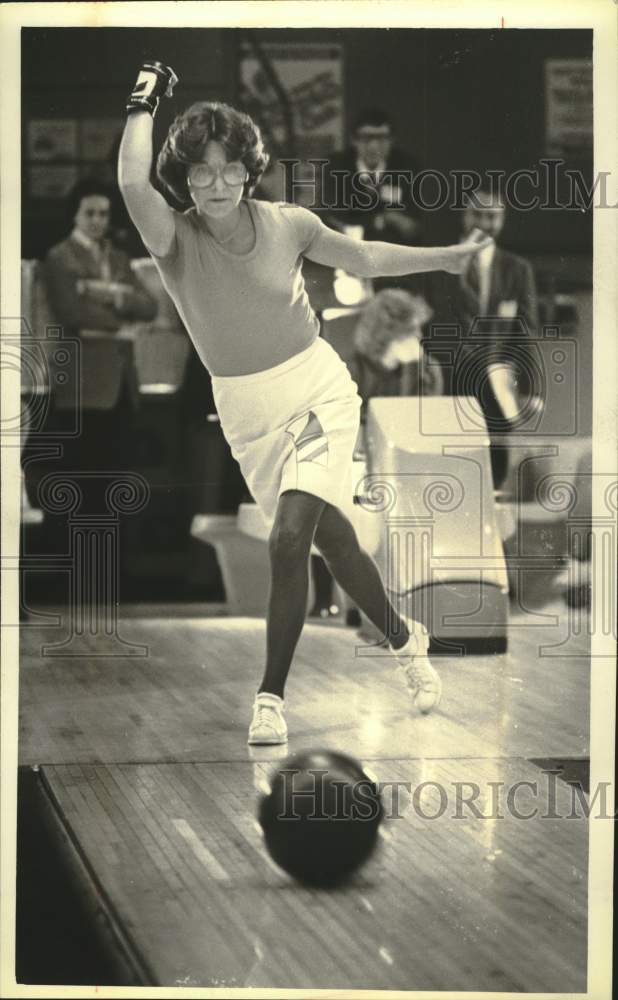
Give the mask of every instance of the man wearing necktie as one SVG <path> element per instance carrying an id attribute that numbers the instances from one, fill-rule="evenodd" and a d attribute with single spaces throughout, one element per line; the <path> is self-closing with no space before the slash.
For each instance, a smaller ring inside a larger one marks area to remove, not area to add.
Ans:
<path id="1" fill-rule="evenodd" d="M 366 109 L 359 114 L 353 128 L 351 145 L 344 151 L 331 156 L 324 178 L 324 185 L 319 197 L 323 208 L 320 213 L 325 223 L 344 233 L 348 227 L 362 228 L 361 238 L 404 244 L 422 243 L 420 215 L 412 204 L 410 183 L 396 178 L 396 172 L 414 173 L 414 166 L 410 154 L 396 145 L 392 124 L 389 115 L 378 109 Z"/>
<path id="2" fill-rule="evenodd" d="M 526 338 L 536 336 L 539 323 L 534 275 L 530 264 L 521 257 L 503 249 L 495 242 L 502 232 L 506 212 L 504 203 L 494 191 L 482 189 L 472 195 L 463 213 L 462 240 L 475 228 L 492 237 L 494 242 L 476 255 L 465 273 L 460 275 L 437 274 L 429 276 L 425 289 L 434 313 L 432 325 L 459 326 L 460 340 L 452 345 L 453 364 L 446 365 L 444 371 L 446 395 L 475 395 L 481 405 L 492 441 L 491 456 L 495 488 L 503 485 L 508 469 L 508 456 L 505 447 L 493 439 L 510 431 L 519 410 L 519 400 L 527 397 L 533 390 L 528 374 L 530 367 L 526 362 Z M 513 370 L 510 377 L 503 362 Z"/>

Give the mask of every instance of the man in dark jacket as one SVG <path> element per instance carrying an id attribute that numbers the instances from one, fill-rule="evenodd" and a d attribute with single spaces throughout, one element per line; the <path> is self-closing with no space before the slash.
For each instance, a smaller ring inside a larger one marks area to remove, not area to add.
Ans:
<path id="1" fill-rule="evenodd" d="M 363 228 L 358 237 L 370 240 L 381 240 L 409 245 L 422 243 L 420 215 L 411 201 L 411 181 L 415 169 L 410 154 L 396 145 L 392 125 L 388 114 L 377 109 L 367 109 L 359 114 L 354 125 L 351 146 L 343 152 L 334 154 L 323 174 L 324 183 L 321 193 L 322 217 L 328 225 L 341 231 L 347 231 L 349 227 Z"/>
<path id="2" fill-rule="evenodd" d="M 432 330 L 436 325 L 457 327 L 460 333 L 449 342 L 445 335 L 432 336 L 426 345 L 434 354 L 448 359 L 444 366 L 445 393 L 449 395 L 475 396 L 481 405 L 491 436 L 509 434 L 522 400 L 535 395 L 536 388 L 531 374 L 534 368 L 530 361 L 530 339 L 537 335 L 539 323 L 535 282 L 531 265 L 523 258 L 505 250 L 494 243 L 479 254 L 467 272 L 457 276 L 439 272 L 427 277 L 425 291 L 433 309 Z M 476 227 L 497 240 L 503 229 L 505 218 L 505 204 L 494 191 L 482 189 L 471 195 L 463 214 L 463 239 Z M 508 464 L 507 453 L 502 444 L 492 441 L 491 455 L 495 486 L 500 486 L 505 480 Z M 503 376 L 508 367 L 512 373 L 510 380 Z"/>

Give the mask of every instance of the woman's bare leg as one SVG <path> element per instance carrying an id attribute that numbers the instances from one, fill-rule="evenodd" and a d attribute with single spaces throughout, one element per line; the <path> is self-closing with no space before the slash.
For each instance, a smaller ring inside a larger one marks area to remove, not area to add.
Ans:
<path id="1" fill-rule="evenodd" d="M 409 636 L 407 627 L 389 600 L 377 565 L 370 555 L 360 546 L 354 527 L 346 516 L 336 507 L 327 503 L 321 516 L 314 538 L 315 544 L 322 554 L 337 582 L 347 594 L 389 641 L 393 648 L 398 649 L 404 646 Z"/>
<path id="2" fill-rule="evenodd" d="M 309 557 L 316 526 L 326 505 L 325 501 L 313 495 L 292 489 L 281 494 L 269 543 L 271 567 L 271 583 L 267 619 L 267 651 L 265 672 L 259 691 L 275 694 L 282 698 L 285 684 L 297 643 L 306 617 L 309 577 Z"/>

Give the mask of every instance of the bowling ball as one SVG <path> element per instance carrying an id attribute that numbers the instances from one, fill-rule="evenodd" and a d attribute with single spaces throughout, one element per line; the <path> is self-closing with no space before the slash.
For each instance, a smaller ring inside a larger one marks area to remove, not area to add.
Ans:
<path id="1" fill-rule="evenodd" d="M 326 750 L 308 750 L 289 756 L 276 767 L 270 778 L 270 792 L 261 797 L 258 807 L 258 818 L 264 834 L 266 848 L 275 863 L 300 882 L 315 886 L 332 887 L 345 882 L 372 854 L 376 846 L 379 827 L 383 817 L 383 807 L 379 790 L 358 761 L 347 755 Z"/>

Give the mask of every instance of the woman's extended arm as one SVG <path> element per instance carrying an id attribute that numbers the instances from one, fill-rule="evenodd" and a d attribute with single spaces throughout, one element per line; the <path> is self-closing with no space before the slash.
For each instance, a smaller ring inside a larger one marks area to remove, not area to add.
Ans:
<path id="1" fill-rule="evenodd" d="M 119 150 L 118 181 L 129 215 L 140 233 L 146 246 L 157 256 L 166 256 L 176 235 L 172 210 L 160 193 L 156 191 L 150 182 L 152 155 L 153 116 L 158 105 L 159 97 L 164 93 L 170 93 L 176 78 L 172 71 L 157 64 L 145 64 L 140 73 L 128 106 L 129 114 Z"/>
<path id="2" fill-rule="evenodd" d="M 421 272 L 441 270 L 460 274 L 466 269 L 471 255 L 477 253 L 492 241 L 476 229 L 467 242 L 447 247 L 410 247 L 376 241 L 358 241 L 323 226 L 305 253 L 307 258 L 317 263 L 342 269 L 351 274 L 369 278 L 384 276 L 395 276 Z"/>

